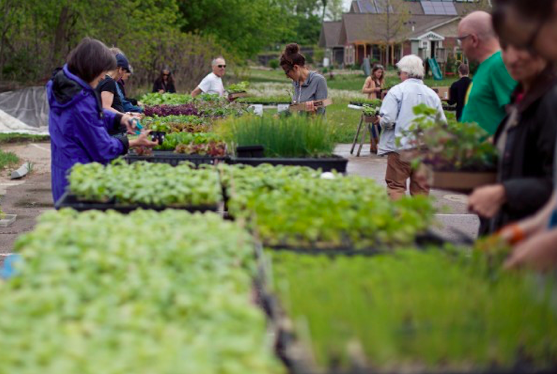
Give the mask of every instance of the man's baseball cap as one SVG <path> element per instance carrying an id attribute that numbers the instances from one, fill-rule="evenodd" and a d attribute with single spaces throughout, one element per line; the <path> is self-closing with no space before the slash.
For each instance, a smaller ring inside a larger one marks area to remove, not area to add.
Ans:
<path id="1" fill-rule="evenodd" d="M 124 55 L 119 53 L 119 54 L 116 55 L 117 62 L 117 66 L 122 68 L 127 71 L 130 72 L 130 68 L 129 63 L 127 59 Z"/>

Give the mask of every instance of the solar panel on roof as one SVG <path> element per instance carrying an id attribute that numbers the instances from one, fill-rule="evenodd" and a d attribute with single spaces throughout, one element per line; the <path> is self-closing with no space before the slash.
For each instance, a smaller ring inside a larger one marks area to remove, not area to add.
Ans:
<path id="1" fill-rule="evenodd" d="M 424 14 L 429 15 L 457 15 L 457 12 L 452 0 L 441 0 L 433 1 L 427 0 L 429 1 L 422 0 L 420 2 L 424 11 Z"/>
<path id="2" fill-rule="evenodd" d="M 450 15 L 458 15 L 458 14 L 453 2 L 445 2 L 443 3 L 445 10 L 445 14 Z"/>

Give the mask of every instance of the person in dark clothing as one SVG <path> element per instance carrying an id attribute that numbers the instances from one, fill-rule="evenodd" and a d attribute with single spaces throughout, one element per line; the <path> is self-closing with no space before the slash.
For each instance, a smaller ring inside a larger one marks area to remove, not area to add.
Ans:
<path id="1" fill-rule="evenodd" d="M 159 93 L 176 93 L 176 91 L 173 77 L 169 69 L 163 69 L 160 74 L 160 76 L 156 79 L 154 83 L 152 92 L 154 93 L 158 92 Z"/>
<path id="2" fill-rule="evenodd" d="M 557 98 L 557 92 L 554 88 L 557 83 L 557 75 L 552 65 L 542 58 L 526 50 L 503 44 L 503 59 L 510 75 L 520 83 L 513 94 L 509 113 L 499 126 L 494 137 L 494 142 L 499 151 L 500 157 L 498 172 L 498 184 L 476 188 L 469 199 L 469 208 L 480 216 L 487 219 L 480 227 L 480 235 L 492 233 L 506 225 L 520 220 L 535 213 L 550 199 L 553 191 L 553 171 L 554 153 L 557 134 L 557 113 L 554 109 Z"/>
<path id="3" fill-rule="evenodd" d="M 126 71 L 120 80 L 117 81 L 118 87 L 120 91 L 120 97 L 125 113 L 143 113 L 143 108 L 137 105 L 137 100 L 127 97 L 125 87 L 126 82 L 129 78 L 133 72 L 133 68 L 130 64 L 129 67 L 130 71 Z"/>
<path id="4" fill-rule="evenodd" d="M 115 70 L 108 72 L 104 79 L 99 84 L 96 90 L 100 94 L 103 108 L 114 112 L 122 114 L 126 112 L 124 108 L 117 84 L 117 81 L 121 79 L 126 72 L 130 71 L 128 59 L 122 54 L 117 52 L 116 56 L 117 66 Z"/>
<path id="5" fill-rule="evenodd" d="M 458 70 L 460 79 L 452 84 L 449 91 L 449 100 L 447 101 L 449 105 L 456 105 L 456 115 L 457 121 L 460 121 L 464 107 L 467 92 L 472 81 L 469 77 L 469 68 L 467 64 L 460 64 Z"/>

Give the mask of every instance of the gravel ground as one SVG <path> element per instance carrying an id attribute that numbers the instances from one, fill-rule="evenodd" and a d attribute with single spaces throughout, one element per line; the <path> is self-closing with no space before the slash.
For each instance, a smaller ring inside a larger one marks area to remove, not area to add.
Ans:
<path id="1" fill-rule="evenodd" d="M 50 181 L 50 143 L 44 143 L 2 146 L 2 150 L 11 151 L 17 154 L 21 160 L 20 165 L 26 162 L 31 162 L 33 166 L 31 173 L 19 180 L 9 180 L 10 171 L 5 170 L 0 173 L 0 195 L 2 210 L 6 213 L 18 214 L 16 220 L 10 227 L 0 227 L 0 266 L 7 254 L 12 252 L 15 239 L 20 235 L 33 229 L 37 216 L 46 210 L 53 209 Z"/>

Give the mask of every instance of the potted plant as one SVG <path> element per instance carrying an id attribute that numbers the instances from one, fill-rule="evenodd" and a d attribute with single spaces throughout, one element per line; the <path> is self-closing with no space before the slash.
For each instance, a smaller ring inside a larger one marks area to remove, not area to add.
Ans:
<path id="1" fill-rule="evenodd" d="M 426 165 L 430 171 L 430 186 L 434 188 L 468 192 L 477 187 L 495 182 L 498 156 L 495 146 L 488 141 L 489 135 L 475 123 L 468 124 L 458 123 L 454 119 L 447 122 L 443 121 L 439 113 L 434 109 L 422 104 L 414 108 L 414 112 L 418 117 L 408 131 L 403 131 L 403 135 L 416 150 L 406 153 L 406 159 L 413 159 L 414 164 L 422 163 Z M 400 145 L 401 138 L 397 139 Z"/>
<path id="2" fill-rule="evenodd" d="M 228 92 L 228 96 L 229 100 L 233 100 L 242 97 L 246 97 L 247 95 L 247 89 L 249 86 L 249 82 L 245 81 L 242 81 L 242 82 L 235 84 L 230 85 L 227 90 Z"/>

